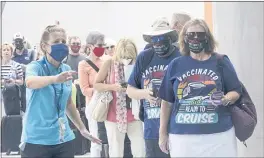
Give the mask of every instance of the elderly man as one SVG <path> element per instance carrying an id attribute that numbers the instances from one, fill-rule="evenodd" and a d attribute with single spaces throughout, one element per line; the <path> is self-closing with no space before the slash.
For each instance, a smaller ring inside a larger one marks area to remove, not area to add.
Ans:
<path id="1" fill-rule="evenodd" d="M 159 89 L 162 80 L 168 64 L 174 59 L 180 55 L 178 48 L 172 44 L 177 41 L 178 36 L 176 31 L 170 28 L 168 20 L 164 17 L 156 20 L 152 26 L 153 31 L 143 34 L 144 40 L 152 45 L 152 47 L 141 52 L 138 57 L 133 71 L 129 79 L 127 92 L 130 98 L 142 100 L 143 113 L 141 110 L 141 118 L 144 122 L 144 134 L 146 150 L 146 157 L 169 157 L 169 155 L 165 154 L 160 150 L 158 142 L 159 137 L 160 107 L 161 99 L 157 97 L 157 93 Z"/>
<path id="2" fill-rule="evenodd" d="M 182 31 L 182 28 L 185 24 L 187 22 L 190 20 L 191 20 L 190 14 L 189 16 L 187 13 L 181 13 L 175 12 L 177 13 L 173 13 L 171 20 L 170 26 L 171 28 L 172 29 L 176 31 L 179 36 L 181 29 Z M 145 46 L 144 50 L 147 49 L 151 48 L 153 46 L 151 45 L 153 44 L 149 43 Z M 177 41 L 172 44 L 175 45 L 177 48 L 178 46 Z"/>

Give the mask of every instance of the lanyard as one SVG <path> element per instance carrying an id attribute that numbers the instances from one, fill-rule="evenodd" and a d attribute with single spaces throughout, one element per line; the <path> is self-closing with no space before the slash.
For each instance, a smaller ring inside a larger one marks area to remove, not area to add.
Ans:
<path id="1" fill-rule="evenodd" d="M 60 92 L 59 91 L 59 96 L 57 95 L 57 91 L 54 84 L 51 84 L 53 88 L 55 94 L 53 95 L 55 95 L 54 99 L 54 103 L 57 109 L 58 118 L 60 118 L 61 103 L 61 99 L 63 94 L 63 83 L 59 84 L 61 85 Z M 45 62 L 44 65 L 47 71 L 47 75 L 50 76 L 51 76 L 51 74 L 48 67 L 45 59 L 42 60 Z"/>

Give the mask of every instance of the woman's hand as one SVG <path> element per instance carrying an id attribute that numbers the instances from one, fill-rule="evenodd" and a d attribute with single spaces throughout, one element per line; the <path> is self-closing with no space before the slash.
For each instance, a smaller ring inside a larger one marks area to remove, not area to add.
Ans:
<path id="1" fill-rule="evenodd" d="M 5 79 L 5 82 L 8 84 L 15 84 L 15 79 L 11 78 L 7 79 Z"/>
<path id="2" fill-rule="evenodd" d="M 123 89 L 121 85 L 116 83 L 117 84 L 112 84 L 111 86 L 111 90 L 114 91 L 118 92 L 123 91 L 124 87 Z"/>
<path id="3" fill-rule="evenodd" d="M 63 72 L 55 76 L 54 81 L 54 83 L 64 83 L 65 82 L 73 79 L 73 75 L 75 75 L 78 73 L 74 71 L 65 71 L 67 72 Z"/>
<path id="4" fill-rule="evenodd" d="M 77 78 L 75 81 L 74 79 L 74 84 L 77 85 L 79 85 L 79 80 Z"/>
<path id="5" fill-rule="evenodd" d="M 159 146 L 162 152 L 167 153 L 165 154 L 169 154 L 169 143 L 168 134 L 164 132 L 160 132 L 159 137 Z"/>
<path id="6" fill-rule="evenodd" d="M 80 132 L 84 138 L 85 137 L 87 140 L 88 138 L 91 142 L 96 143 L 100 145 L 102 144 L 102 141 L 99 139 L 93 136 L 89 133 L 87 129 L 82 129 L 84 130 L 80 130 Z"/>

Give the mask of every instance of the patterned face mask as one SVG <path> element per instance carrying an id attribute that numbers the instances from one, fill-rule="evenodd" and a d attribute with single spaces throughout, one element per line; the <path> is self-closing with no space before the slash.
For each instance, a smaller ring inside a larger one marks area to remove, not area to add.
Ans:
<path id="1" fill-rule="evenodd" d="M 163 35 L 161 36 L 154 36 L 151 38 L 153 45 L 153 46 L 155 53 L 156 53 L 161 56 L 162 56 L 166 55 L 169 51 L 170 45 L 171 45 L 171 41 L 169 37 Z"/>

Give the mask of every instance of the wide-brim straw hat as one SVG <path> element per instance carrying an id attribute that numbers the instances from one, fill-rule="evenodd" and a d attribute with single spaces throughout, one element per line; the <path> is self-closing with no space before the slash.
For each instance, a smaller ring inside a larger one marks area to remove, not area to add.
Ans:
<path id="1" fill-rule="evenodd" d="M 171 38 L 172 42 L 173 43 L 177 41 L 178 39 L 178 35 L 176 31 L 171 29 L 168 21 L 166 17 L 160 17 L 162 18 L 158 18 L 151 27 L 152 27 L 152 31 L 143 33 L 143 38 L 146 42 L 151 43 L 151 37 L 154 36 L 163 35 L 167 35 Z"/>

